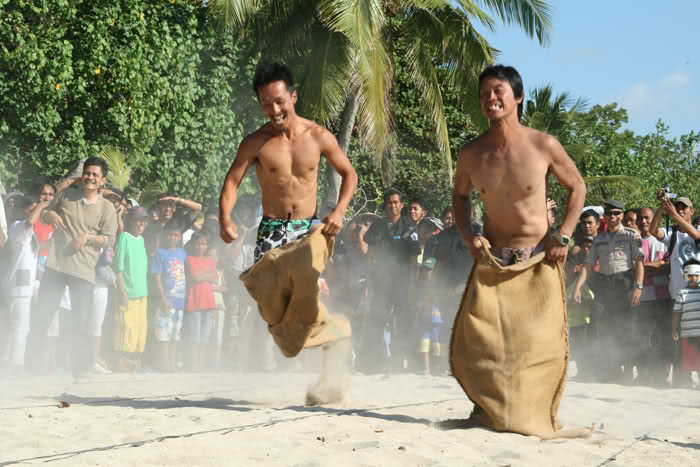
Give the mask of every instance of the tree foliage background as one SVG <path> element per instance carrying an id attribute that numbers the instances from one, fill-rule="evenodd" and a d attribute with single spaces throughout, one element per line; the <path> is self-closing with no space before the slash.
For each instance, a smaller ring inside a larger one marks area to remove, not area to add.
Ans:
<path id="1" fill-rule="evenodd" d="M 112 146 L 125 154 L 132 173 L 127 191 L 136 194 L 151 190 L 169 190 L 200 201 L 216 200 L 225 173 L 243 136 L 264 122 L 250 84 L 258 57 L 252 44 L 216 29 L 198 1 L 173 0 L 0 0 L 0 177 L 6 186 L 25 189 L 41 176 L 54 179 L 64 174 L 73 162 Z M 557 100 L 552 91 L 577 94 L 576 90 L 550 90 L 548 94 L 533 94 L 531 110 L 540 114 L 525 123 L 535 126 L 547 121 L 548 128 L 569 150 L 583 175 L 590 181 L 587 203 L 594 204 L 606 198 L 620 198 L 630 206 L 653 205 L 655 187 L 669 185 L 671 190 L 700 202 L 700 185 L 696 180 L 700 135 L 696 131 L 678 138 L 669 138 L 669 128 L 659 120 L 656 131 L 643 136 L 624 129 L 628 112 L 611 102 L 586 108 L 571 105 L 579 100 Z M 395 121 L 396 145 L 389 160 L 379 162 L 373 149 L 364 145 L 356 128 L 348 153 L 360 177 L 360 196 L 365 210 L 379 210 L 386 168 L 377 164 L 390 164 L 391 184 L 402 191 L 407 199 L 420 197 L 435 216 L 449 203 L 452 182 L 436 137 L 434 121 L 426 111 L 406 61 L 406 44 L 399 40 L 392 45 L 395 79 L 390 96 Z M 443 70 L 435 65 L 442 92 L 454 166 L 459 148 L 480 132 L 464 107 L 464 98 L 455 91 Z M 550 193 L 564 210 L 565 193 L 552 182 Z M 246 190 L 255 190 L 254 182 L 247 182 Z M 304 69 L 304 63 L 293 64 L 293 68 Z M 322 193 L 326 188 L 324 180 L 319 181 Z"/>
<path id="2" fill-rule="evenodd" d="M 113 145 L 128 155 L 128 164 L 133 169 L 130 191 L 139 192 L 149 187 L 171 190 L 196 199 L 214 198 L 243 134 L 259 123 L 255 99 L 248 87 L 254 68 L 253 61 L 244 58 L 245 45 L 220 36 L 207 18 L 206 11 L 194 2 L 138 0 L 36 0 L 31 2 L 18 0 L 0 0 L 0 116 L 0 175 L 7 186 L 23 185 L 40 175 L 55 177 L 62 175 L 73 161 L 98 154 L 105 145 Z"/>

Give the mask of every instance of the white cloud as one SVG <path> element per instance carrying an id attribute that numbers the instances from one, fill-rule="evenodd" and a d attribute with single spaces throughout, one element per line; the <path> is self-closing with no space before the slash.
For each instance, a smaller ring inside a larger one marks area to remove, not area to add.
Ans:
<path id="1" fill-rule="evenodd" d="M 666 88 L 681 88 L 685 86 L 690 83 L 692 76 L 691 72 L 682 71 L 677 72 L 672 72 L 667 74 L 661 81 L 661 85 Z"/>
<path id="2" fill-rule="evenodd" d="M 642 81 L 634 84 L 620 92 L 615 100 L 618 100 L 621 106 L 627 109 L 630 115 L 630 119 L 647 117 L 658 118 L 666 111 L 679 104 L 683 107 L 682 96 L 678 92 L 689 85 L 693 78 L 692 73 L 682 71 L 668 73 L 656 81 Z"/>

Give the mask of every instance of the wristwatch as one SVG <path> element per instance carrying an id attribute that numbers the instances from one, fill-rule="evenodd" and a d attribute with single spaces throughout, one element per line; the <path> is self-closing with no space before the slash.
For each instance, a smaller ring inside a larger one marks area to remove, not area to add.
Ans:
<path id="1" fill-rule="evenodd" d="M 643 290 L 644 287 L 643 284 L 636 284 L 634 285 L 636 289 Z"/>
<path id="2" fill-rule="evenodd" d="M 558 230 L 552 234 L 552 238 L 558 242 L 561 246 L 567 246 L 571 242 L 571 238 L 563 234 Z"/>

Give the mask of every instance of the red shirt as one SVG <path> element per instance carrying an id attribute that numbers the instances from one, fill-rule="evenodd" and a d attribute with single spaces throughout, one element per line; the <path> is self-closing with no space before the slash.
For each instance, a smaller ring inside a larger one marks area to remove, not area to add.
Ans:
<path id="1" fill-rule="evenodd" d="M 213 310 L 217 308 L 213 290 L 213 283 L 206 281 L 196 283 L 191 279 L 194 275 L 208 272 L 216 272 L 216 261 L 213 257 L 193 256 L 187 256 L 185 262 L 187 277 L 187 296 L 185 309 L 188 311 Z"/>
<path id="2" fill-rule="evenodd" d="M 33 225 L 33 229 L 38 242 L 41 244 L 46 243 L 49 241 L 53 233 L 53 229 L 51 225 L 45 225 L 38 221 Z M 49 251 L 48 247 L 41 248 L 39 252 L 39 256 L 48 256 Z"/>

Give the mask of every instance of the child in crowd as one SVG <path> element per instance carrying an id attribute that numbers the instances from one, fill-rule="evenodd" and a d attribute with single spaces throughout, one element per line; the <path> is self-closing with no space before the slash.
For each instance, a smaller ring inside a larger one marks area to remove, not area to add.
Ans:
<path id="1" fill-rule="evenodd" d="M 418 258 L 418 283 L 416 288 L 417 296 L 417 302 L 421 319 L 423 333 L 420 345 L 420 351 L 423 355 L 424 365 L 424 375 L 431 375 L 431 349 L 433 360 L 437 363 L 441 359 L 440 331 L 443 323 L 436 294 L 433 272 L 437 263 L 435 255 L 437 246 L 435 237 L 441 230 L 443 226 L 440 220 L 430 217 L 424 217 L 417 226 L 420 250 L 421 252 Z"/>
<path id="2" fill-rule="evenodd" d="M 158 348 L 158 363 L 161 371 L 173 371 L 177 370 L 176 353 L 176 346 L 181 337 L 186 291 L 185 261 L 187 254 L 182 245 L 182 233 L 178 226 L 173 224 L 167 224 L 164 231 L 165 238 L 161 243 L 164 247 L 158 249 L 153 257 L 151 272 L 155 289 L 155 296 L 159 298 L 155 322 L 153 326 Z"/>
<path id="3" fill-rule="evenodd" d="M 23 213 L 23 220 L 17 220 L 9 227 L 7 246 L 10 254 L 7 266 L 7 289 L 1 293 L 7 294 L 9 317 L 7 329 L 9 331 L 2 356 L 3 365 L 8 365 L 11 372 L 21 371 L 24 367 L 26 344 L 30 326 L 30 312 L 31 304 L 37 272 L 39 245 L 33 230 L 33 224 L 37 222 L 42 209 L 49 203 L 46 201 L 40 203 L 28 196 L 24 196 L 16 201 L 15 210 Z"/>
<path id="4" fill-rule="evenodd" d="M 208 345 L 210 336 L 214 322 L 214 311 L 217 307 L 213 287 L 218 280 L 219 275 L 216 266 L 216 259 L 207 255 L 209 248 L 209 242 L 207 236 L 196 232 L 189 243 L 189 254 L 186 259 L 186 270 L 187 290 L 186 311 L 184 315 L 184 332 L 190 345 L 189 358 L 189 370 L 198 372 L 203 366 L 205 355 L 202 348 Z"/>
<path id="5" fill-rule="evenodd" d="M 140 357 L 144 350 L 147 336 L 147 298 L 148 294 L 147 279 L 147 265 L 148 259 L 145 248 L 143 233 L 150 214 L 142 207 L 138 206 L 130 209 L 127 213 L 125 219 L 125 231 L 119 235 L 116 250 L 116 259 L 114 263 L 119 297 L 119 309 L 116 314 L 115 333 L 115 350 L 121 354 L 119 358 L 117 368 L 122 371 L 130 371 L 140 366 Z"/>
<path id="6" fill-rule="evenodd" d="M 675 300 L 672 317 L 672 338 L 677 341 L 681 339 L 682 362 L 681 371 L 687 374 L 700 370 L 700 261 L 693 258 L 684 263 L 683 270 L 687 283 L 687 287 L 680 290 Z M 691 381 L 690 377 L 681 378 L 682 381 Z"/>
<path id="7" fill-rule="evenodd" d="M 226 322 L 226 307 L 224 295 L 227 290 L 222 264 L 218 259 L 218 252 L 216 248 L 209 248 L 208 255 L 216 260 L 217 268 L 217 273 L 218 277 L 212 288 L 213 289 L 216 306 L 214 313 L 214 327 L 213 325 L 214 335 L 213 344 L 211 347 L 213 354 L 213 368 L 217 370 L 221 369 L 221 361 L 224 339 L 224 330 Z"/>

